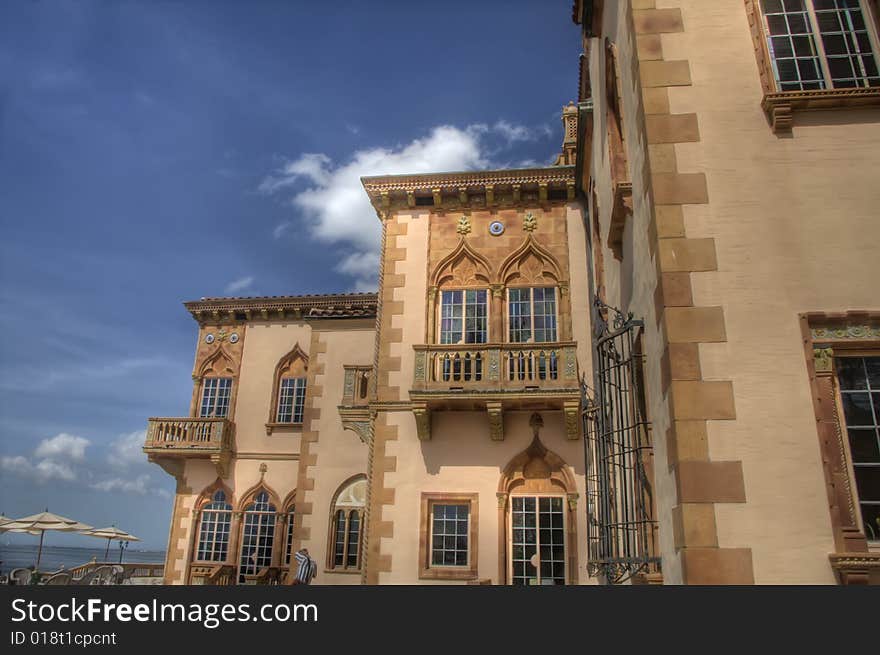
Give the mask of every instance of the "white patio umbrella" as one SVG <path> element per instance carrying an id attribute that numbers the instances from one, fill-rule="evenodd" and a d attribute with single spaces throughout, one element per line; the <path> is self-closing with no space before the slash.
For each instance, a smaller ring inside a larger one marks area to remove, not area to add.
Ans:
<path id="1" fill-rule="evenodd" d="M 51 513 L 47 511 L 33 515 L 0 523 L 0 532 L 27 532 L 33 534 L 39 531 L 40 539 L 36 568 L 39 568 L 45 531 L 50 530 L 69 532 L 79 532 L 92 529 L 93 527 L 65 517 Z"/>
<path id="2" fill-rule="evenodd" d="M 105 561 L 109 554 L 110 545 L 112 540 L 127 541 L 141 541 L 137 537 L 117 528 L 114 526 L 103 528 L 99 528 L 83 531 L 82 534 L 95 537 L 103 538 L 107 538 L 107 547 L 105 553 Z"/>
<path id="3" fill-rule="evenodd" d="M 4 531 L 14 533 L 25 533 L 35 535 L 39 534 L 39 531 L 35 530 L 17 529 L 13 529 L 5 530 L 2 526 L 6 523 L 13 521 L 4 515 L 0 514 L 0 532 Z"/>

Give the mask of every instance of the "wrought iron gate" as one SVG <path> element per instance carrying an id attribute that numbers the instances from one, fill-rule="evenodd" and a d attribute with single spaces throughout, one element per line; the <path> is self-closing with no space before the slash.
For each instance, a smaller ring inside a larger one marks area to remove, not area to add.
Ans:
<path id="1" fill-rule="evenodd" d="M 655 556 L 655 538 L 656 522 L 653 518 L 653 492 L 645 467 L 653 458 L 645 401 L 640 337 L 645 323 L 604 304 L 597 300 L 594 314 L 596 361 L 596 390 L 592 399 L 586 382 L 582 383 L 586 447 L 589 565 L 590 575 L 602 576 L 611 584 L 626 582 L 635 575 L 659 570 L 659 558 Z M 609 326 L 606 317 L 609 313 L 613 317 Z"/>

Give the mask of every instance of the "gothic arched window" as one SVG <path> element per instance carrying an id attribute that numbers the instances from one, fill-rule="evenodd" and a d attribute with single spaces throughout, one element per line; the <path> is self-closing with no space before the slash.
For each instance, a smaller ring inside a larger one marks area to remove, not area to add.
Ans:
<path id="1" fill-rule="evenodd" d="M 337 493 L 331 509 L 330 547 L 329 568 L 340 570 L 359 570 L 361 566 L 361 546 L 364 527 L 364 513 L 366 502 L 366 477 L 358 476 L 343 485 Z"/>
<path id="2" fill-rule="evenodd" d="M 200 561 L 221 562 L 226 561 L 227 557 L 230 533 L 232 506 L 227 501 L 226 493 L 222 489 L 218 489 L 213 494 L 210 501 L 202 507 L 200 514 L 198 538 L 195 560 Z"/>
<path id="3" fill-rule="evenodd" d="M 251 503 L 246 506 L 243 515 L 241 543 L 239 563 L 239 583 L 245 582 L 247 576 L 254 576 L 262 569 L 272 565 L 276 518 L 276 508 L 271 502 L 268 492 L 262 490 L 256 495 Z"/>

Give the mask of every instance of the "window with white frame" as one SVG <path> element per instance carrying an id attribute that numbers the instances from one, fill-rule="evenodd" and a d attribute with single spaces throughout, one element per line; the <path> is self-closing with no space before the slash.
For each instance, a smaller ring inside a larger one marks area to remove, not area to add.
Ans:
<path id="1" fill-rule="evenodd" d="M 470 506 L 466 503 L 457 504 L 437 502 L 432 504 L 430 541 L 431 545 L 430 566 L 457 566 L 464 567 L 469 565 L 469 540 L 470 526 L 469 522 Z"/>
<path id="2" fill-rule="evenodd" d="M 869 9 L 863 0 L 760 0 L 765 34 L 777 86 L 780 91 L 788 91 L 867 87 L 880 87 L 880 75 L 878 71 L 876 34 L 872 34 Z"/>
<path id="3" fill-rule="evenodd" d="M 222 489 L 214 492 L 210 503 L 205 504 L 200 513 L 200 520 L 199 535 L 196 552 L 196 561 L 202 561 L 221 562 L 226 560 L 229 542 L 232 506 L 227 502 L 226 495 Z"/>
<path id="4" fill-rule="evenodd" d="M 445 290 L 441 294 L 440 331 L 440 344 L 472 343 L 476 344 L 488 342 L 488 291 L 484 289 L 469 289 L 467 290 Z"/>
<path id="5" fill-rule="evenodd" d="M 280 382 L 278 398 L 277 423 L 302 423 L 305 399 L 306 385 L 306 378 L 302 377 L 295 378 L 282 378 Z"/>
<path id="6" fill-rule="evenodd" d="M 508 321 L 509 341 L 513 343 L 552 342 L 557 340 L 556 292 L 554 288 L 512 288 L 508 290 Z"/>
<path id="7" fill-rule="evenodd" d="M 844 357 L 835 358 L 835 363 L 849 444 L 859 506 L 866 537 L 871 541 L 880 541 L 880 356 L 868 357 Z"/>
<path id="8" fill-rule="evenodd" d="M 232 384 L 232 378 L 206 378 L 203 382 L 203 386 L 202 399 L 200 407 L 200 417 L 225 417 L 228 415 Z"/>
<path id="9" fill-rule="evenodd" d="M 255 575 L 263 568 L 271 566 L 274 541 L 276 518 L 276 507 L 271 503 L 267 491 L 261 491 L 256 496 L 253 502 L 246 507 L 243 516 L 242 532 L 239 565 L 239 583 L 245 582 L 246 577 Z"/>

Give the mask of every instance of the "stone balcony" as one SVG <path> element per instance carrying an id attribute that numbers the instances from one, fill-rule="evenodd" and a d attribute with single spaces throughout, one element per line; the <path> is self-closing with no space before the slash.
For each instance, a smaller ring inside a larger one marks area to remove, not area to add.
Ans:
<path id="1" fill-rule="evenodd" d="M 234 423 L 225 418 L 159 417 L 149 418 L 146 437 L 143 449 L 150 461 L 158 464 L 171 474 L 177 476 L 182 472 L 182 463 L 189 458 L 209 459 L 217 468 L 218 474 L 222 477 L 226 477 L 227 469 L 233 450 Z"/>
<path id="2" fill-rule="evenodd" d="M 567 437 L 574 440 L 580 437 L 580 399 L 579 374 L 575 342 L 551 342 L 553 343 L 493 344 L 415 345 L 414 378 L 410 394 L 420 439 L 430 439 L 430 413 L 437 410 L 487 410 L 491 438 L 503 439 L 503 410 L 562 410 L 565 415 Z"/>

